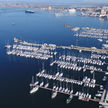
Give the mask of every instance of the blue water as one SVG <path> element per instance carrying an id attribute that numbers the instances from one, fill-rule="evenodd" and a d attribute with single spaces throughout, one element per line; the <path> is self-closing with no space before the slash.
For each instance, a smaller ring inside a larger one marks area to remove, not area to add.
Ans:
<path id="1" fill-rule="evenodd" d="M 94 18 L 75 16 L 55 17 L 52 13 L 44 12 L 39 12 L 32 14 L 26 14 L 24 13 L 24 9 L 15 10 L 10 9 L 10 11 L 5 11 L 0 13 L 0 108 L 44 108 L 42 107 L 51 108 L 56 108 L 60 107 L 65 108 L 71 108 L 69 107 L 76 108 L 98 108 L 98 103 L 92 102 L 83 102 L 78 100 L 74 98 L 70 104 L 68 105 L 67 106 L 65 102 L 68 96 L 61 94 L 60 94 L 53 100 L 51 100 L 51 92 L 50 92 L 46 90 L 40 90 L 35 94 L 31 96 L 30 94 L 29 96 L 29 89 L 30 91 L 29 84 L 30 84 L 32 75 L 33 75 L 38 72 L 38 61 L 33 59 L 28 59 L 21 57 L 10 56 L 6 55 L 6 50 L 3 46 L 8 43 L 12 44 L 12 41 L 13 37 L 17 37 L 17 38 L 31 42 L 38 42 L 42 43 L 45 42 L 50 43 L 54 43 L 58 45 L 69 45 L 73 44 L 74 45 L 87 46 L 89 47 L 94 46 L 100 48 L 101 48 L 102 44 L 103 43 L 99 43 L 96 39 L 92 39 L 80 38 L 78 39 L 72 36 L 72 34 L 69 29 L 65 28 L 63 24 L 68 24 L 83 27 L 87 27 L 106 28 L 108 29 L 108 21 L 105 21 L 101 22 L 98 18 Z M 78 40 L 78 43 L 76 43 L 76 40 Z"/>

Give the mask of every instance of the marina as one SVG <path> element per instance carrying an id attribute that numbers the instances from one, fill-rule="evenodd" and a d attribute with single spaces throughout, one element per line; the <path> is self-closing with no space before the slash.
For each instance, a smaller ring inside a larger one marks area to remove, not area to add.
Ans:
<path id="1" fill-rule="evenodd" d="M 38 79 L 42 79 L 40 84 L 39 85 L 39 81 L 36 80 L 36 82 L 30 84 L 30 87 L 34 87 L 31 90 L 30 92 L 32 95 L 32 92 L 31 91 L 33 91 L 33 93 L 37 92 L 39 88 L 40 88 L 52 91 L 52 95 L 51 98 L 54 99 L 57 95 L 59 93 L 65 94 L 70 96 L 68 98 L 66 101 L 67 104 L 71 102 L 74 96 L 77 97 L 78 97 L 78 99 L 82 101 L 86 101 L 88 102 L 89 100 L 94 101 L 99 103 L 99 104 L 104 106 L 104 104 L 107 105 L 107 101 L 101 101 L 106 93 L 107 94 L 107 89 L 105 94 L 104 86 L 100 84 L 96 84 L 97 80 L 95 79 L 96 73 L 96 72 L 104 72 L 105 76 L 107 74 L 107 68 L 106 70 L 106 71 L 103 71 L 102 66 L 106 66 L 106 69 L 107 67 L 107 63 L 105 60 L 108 58 L 107 55 L 95 54 L 91 53 L 91 54 L 90 58 L 78 57 L 77 56 L 65 55 L 58 54 L 58 51 L 56 54 L 56 55 L 49 59 L 53 62 L 50 62 L 49 66 L 53 68 L 55 66 L 57 66 L 57 70 L 60 69 L 70 70 L 74 71 L 73 75 L 72 78 L 66 78 L 63 71 L 60 72 L 60 70 L 56 73 L 55 74 L 51 72 L 46 72 L 46 70 L 42 70 L 42 71 L 36 74 L 36 76 Z M 83 78 L 79 80 L 74 79 L 74 74 L 75 72 L 75 71 L 86 72 L 88 69 L 92 75 L 93 73 L 93 77 L 91 78 L 90 78 L 87 76 L 83 76 Z M 90 92 L 87 91 L 92 88 L 96 90 L 98 87 L 98 91 L 91 95 Z M 74 91 L 74 87 L 77 86 L 79 86 L 80 89 Z M 56 52 L 58 47 L 58 46 L 54 45 L 56 50 Z M 47 80 L 47 82 L 45 85 L 44 80 Z M 53 87 L 51 83 L 51 82 L 53 82 Z M 47 43 L 46 45 L 49 47 Z M 106 81 L 104 77 L 103 80 L 105 80 Z M 79 53 L 81 53 L 80 51 Z M 58 65 L 55 65 L 56 64 Z M 48 88 L 49 87 L 51 88 Z"/>
<path id="2" fill-rule="evenodd" d="M 69 107 L 78 108 L 102 108 L 103 106 L 107 108 L 108 104 L 108 83 L 108 59 L 107 38 L 108 22 L 106 21 L 101 22 L 96 18 L 83 17 L 79 15 L 64 14 L 63 16 L 59 17 L 54 16 L 55 13 L 60 13 L 65 12 L 66 9 L 69 14 L 70 7 L 69 11 L 67 8 L 60 9 L 59 7 L 55 12 L 53 7 L 49 7 L 41 10 L 31 8 L 27 9 L 14 10 L 14 12 L 11 10 L 1 14 L 1 26 L 0 34 L 1 32 L 0 43 L 0 67 L 1 97 L 1 103 L 4 108 L 7 107 L 12 108 L 17 107 L 30 108 L 30 107 L 34 108 L 38 107 L 41 108 L 45 107 L 50 108 L 56 108 L 59 106 L 65 108 L 71 108 Z M 89 37 L 81 37 L 81 35 L 86 35 Z M 75 36 L 76 33 L 80 36 Z M 25 10 L 29 11 L 27 14 Z M 34 13 L 29 14 L 30 11 Z M 68 27 L 64 28 L 64 25 Z"/>
<path id="3" fill-rule="evenodd" d="M 46 60 L 53 57 L 53 55 L 56 55 L 58 53 L 54 51 L 56 49 L 52 47 L 46 47 L 46 45 L 44 44 L 40 47 L 41 46 L 37 46 L 33 47 L 32 45 L 23 45 L 20 43 L 21 44 L 17 44 L 10 46 L 12 45 L 8 45 L 4 46 L 7 48 L 7 54 L 10 55 L 23 56 L 23 57 L 34 58 L 39 59 Z M 14 42 L 16 42 L 18 41 L 14 39 Z"/>
<path id="4" fill-rule="evenodd" d="M 73 63 L 73 64 L 68 62 L 60 61 L 55 61 L 49 65 L 53 66 L 51 65 L 56 64 L 61 68 L 63 68 L 72 70 L 79 71 L 83 70 L 85 73 L 86 70 L 90 70 L 92 74 L 94 71 L 107 73 L 107 71 L 103 71 L 101 68 L 97 68 L 93 66 L 87 65 L 83 65 L 82 67 L 77 65 L 78 64 Z"/>
<path id="5" fill-rule="evenodd" d="M 32 92 L 31 91 L 34 91 L 34 88 L 36 91 L 35 92 L 37 92 L 38 88 L 46 89 L 47 90 L 53 91 L 53 94 L 52 94 L 52 99 L 55 98 L 57 96 L 57 93 L 62 93 L 62 94 L 70 95 L 71 96 L 72 95 L 72 96 L 75 96 L 79 98 L 79 100 L 82 100 L 82 101 L 89 101 L 89 100 L 98 102 L 101 101 L 98 98 L 97 99 L 96 98 L 94 99 L 91 98 L 91 95 L 88 93 L 87 94 L 79 91 L 77 91 L 75 94 L 73 94 L 73 87 L 71 87 L 71 89 L 68 89 L 68 88 L 62 88 L 62 86 L 58 86 L 58 82 L 57 85 L 54 85 L 53 88 L 48 88 L 48 87 L 46 87 L 44 85 L 42 86 L 42 83 L 40 83 L 40 85 L 36 84 L 37 81 L 33 83 L 32 83 L 30 85 L 32 87 L 33 86 L 33 89 L 32 88 L 30 92 L 32 94 Z M 42 71 L 43 72 L 43 71 Z M 49 83 L 48 84 L 49 84 Z M 36 89 L 35 89 L 36 88 Z M 34 92 L 33 93 L 34 93 Z"/>
<path id="6" fill-rule="evenodd" d="M 56 75 L 51 75 L 43 73 L 43 72 L 44 71 L 40 72 L 36 75 L 39 77 L 43 77 L 47 79 L 48 79 L 52 80 L 50 79 L 55 80 L 62 82 L 71 83 L 75 84 L 80 85 L 91 87 L 95 88 L 93 87 L 98 86 L 100 85 L 94 83 L 97 81 L 95 79 L 91 79 L 86 77 L 84 77 L 82 81 L 80 81 L 76 80 L 63 77 L 62 78 L 63 74 L 64 73 L 56 73 Z"/>
<path id="7" fill-rule="evenodd" d="M 107 66 L 108 62 L 105 60 L 108 59 L 108 56 L 104 54 L 104 56 L 101 52 L 96 54 L 92 51 L 89 57 L 74 56 L 69 52 L 65 55 L 60 53 L 65 53 L 63 51 L 67 49 L 70 51 L 72 47 L 73 47 L 75 50 L 75 46 L 71 46 L 71 47 L 67 46 L 58 46 L 54 44 L 49 44 L 45 43 L 41 44 L 30 43 L 25 41 L 18 40 L 17 38 L 14 38 L 14 44 L 12 45 L 6 45 L 7 53 L 9 55 L 23 56 L 24 57 L 35 58 L 41 60 L 50 61 L 49 68 L 50 66 L 50 70 L 47 72 L 48 71 L 43 68 L 45 67 L 42 68 L 43 70 L 36 74 L 36 79 L 34 82 L 34 77 L 32 77 L 32 81 L 30 84 L 30 89 L 31 87 L 30 94 L 33 94 L 39 90 L 40 88 L 52 91 L 52 95 L 51 98 L 54 99 L 57 95 L 59 93 L 69 95 L 68 99 L 66 101 L 67 104 L 71 102 L 73 98 L 74 97 L 78 97 L 78 100 L 84 101 L 89 102 L 87 101 L 92 101 L 99 102 L 100 105 L 104 105 L 105 103 L 107 106 L 107 101 L 103 101 L 106 100 L 107 100 L 107 89 L 104 90 L 104 88 L 102 84 L 97 83 L 96 74 L 98 72 L 103 72 L 106 76 L 108 72 L 107 71 L 108 67 Z M 72 78 L 66 76 L 68 76 L 68 72 L 67 74 L 64 72 L 72 71 Z M 89 70 L 90 77 L 83 74 L 84 73 L 88 73 Z M 54 67 L 56 67 L 56 70 L 57 72 L 52 73 Z M 62 52 L 58 52 L 58 49 L 61 49 Z M 107 68 L 103 70 L 102 66 L 106 67 Z M 106 79 L 104 76 L 103 81 L 106 81 Z M 78 53 L 80 54 L 84 52 L 80 51 Z M 92 91 L 94 90 L 92 89 L 97 90 L 93 93 Z M 101 50 L 107 51 L 108 50 L 100 49 Z M 82 74 L 83 75 L 79 74 L 78 72 L 82 73 Z M 44 66 L 46 64 L 41 64 Z M 76 76 L 77 74 L 77 77 L 74 76 Z M 75 87 L 76 89 L 73 88 Z"/>
<path id="8" fill-rule="evenodd" d="M 106 29 L 93 28 L 87 27 L 80 27 L 72 26 L 68 24 L 65 24 L 65 27 L 70 29 L 73 34 L 74 32 L 74 36 L 77 37 L 89 38 L 93 38 L 98 40 L 100 42 L 104 42 L 105 44 L 108 38 L 108 30 Z"/>
<path id="9" fill-rule="evenodd" d="M 88 100 L 99 102 L 99 99 L 93 99 L 89 98 L 92 96 L 87 97 L 89 96 L 84 97 L 82 96 L 80 100 L 86 101 L 90 101 Z M 41 87 L 37 85 L 38 87 L 44 89 L 57 92 L 60 93 L 68 95 L 71 95 L 68 93 L 63 92 L 59 91 L 56 91 L 50 88 Z M 72 96 L 77 96 L 75 97 L 81 96 L 76 94 L 78 93 L 75 94 L 71 94 Z M 80 93 L 79 92 L 79 94 L 80 94 Z"/>
<path id="10" fill-rule="evenodd" d="M 106 84 L 105 90 L 104 90 L 102 85 L 95 84 L 95 81 L 91 80 L 91 82 L 92 83 L 89 82 L 90 80 L 88 80 L 86 76 L 83 80 L 84 81 L 78 81 L 62 77 L 63 75 L 63 73 L 57 73 L 54 75 L 52 75 L 46 74 L 46 70 L 42 70 L 42 71 L 36 74 L 36 82 L 32 81 L 32 84 L 31 82 L 30 87 L 32 87 L 32 89 L 31 89 L 30 94 L 32 94 L 32 92 L 31 91 L 34 91 L 33 94 L 34 93 L 38 91 L 39 89 L 40 88 L 52 91 L 52 95 L 51 97 L 52 99 L 56 97 L 58 93 L 63 93 L 61 94 L 69 95 L 69 97 L 66 101 L 67 104 L 71 102 L 73 97 L 78 97 L 79 100 L 86 101 L 86 102 L 91 101 L 99 102 L 100 105 L 107 106 L 104 108 L 107 108 L 108 104 L 107 103 L 107 86 Z M 96 97 L 93 97 L 91 94 L 87 93 L 86 93 L 79 91 L 74 92 L 73 84 L 78 84 L 79 86 L 83 86 L 83 84 L 85 88 L 85 85 L 92 85 L 94 86 L 89 86 L 87 87 L 92 87 L 94 88 L 95 86 L 99 86 L 100 90 L 104 91 L 103 92 L 99 91 L 97 95 L 96 93 Z M 51 81 L 46 83 L 44 86 L 44 82 L 41 82 L 39 85 L 39 80 L 38 82 L 37 77 L 41 77 L 42 78 L 44 77 L 46 79 L 60 81 L 58 84 L 58 82 L 54 83 L 53 84 L 52 88 L 47 87 L 49 86 Z M 66 85 L 65 86 L 60 84 L 62 83 L 60 82 L 64 83 L 62 82 L 66 82 Z M 69 88 L 69 84 L 67 83 L 71 83 L 71 85 Z M 33 90 L 35 89 L 35 91 Z M 99 98 L 100 97 L 102 98 Z"/>

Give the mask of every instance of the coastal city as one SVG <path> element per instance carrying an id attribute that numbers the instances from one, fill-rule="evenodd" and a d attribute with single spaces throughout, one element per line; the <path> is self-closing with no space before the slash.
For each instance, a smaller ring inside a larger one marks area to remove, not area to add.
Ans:
<path id="1" fill-rule="evenodd" d="M 30 0 L 29 1 L 23 0 L 16 1 L 10 0 L 0 0 L 0 80 L 1 84 L 0 93 L 0 104 L 2 108 L 41 108 L 45 107 L 50 108 L 56 108 L 60 107 L 67 108 L 73 107 L 74 108 L 108 108 L 108 0 L 102 0 L 104 1 L 99 0 L 99 2 L 91 0 L 92 1 L 87 0 L 57 1 L 58 0 L 52 1 L 48 0 L 44 1 L 42 0 L 38 1 Z"/>

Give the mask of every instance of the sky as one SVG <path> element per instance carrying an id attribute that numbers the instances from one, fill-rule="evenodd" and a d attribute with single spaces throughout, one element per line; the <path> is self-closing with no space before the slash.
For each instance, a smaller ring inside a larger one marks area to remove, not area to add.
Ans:
<path id="1" fill-rule="evenodd" d="M 7 1 L 16 2 L 14 1 L 21 2 L 29 2 L 42 3 L 101 3 L 99 4 L 104 3 L 108 3 L 108 0 L 0 0 L 0 2 L 9 2 Z"/>

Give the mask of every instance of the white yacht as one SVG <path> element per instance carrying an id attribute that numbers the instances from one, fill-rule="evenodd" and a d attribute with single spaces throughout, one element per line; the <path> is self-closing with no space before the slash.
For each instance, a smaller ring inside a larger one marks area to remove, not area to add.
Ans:
<path id="1" fill-rule="evenodd" d="M 54 91 L 51 97 L 53 100 L 57 95 L 57 91 Z"/>
<path id="2" fill-rule="evenodd" d="M 30 92 L 30 94 L 32 94 L 38 91 L 39 87 L 38 85 L 34 87 Z"/>

